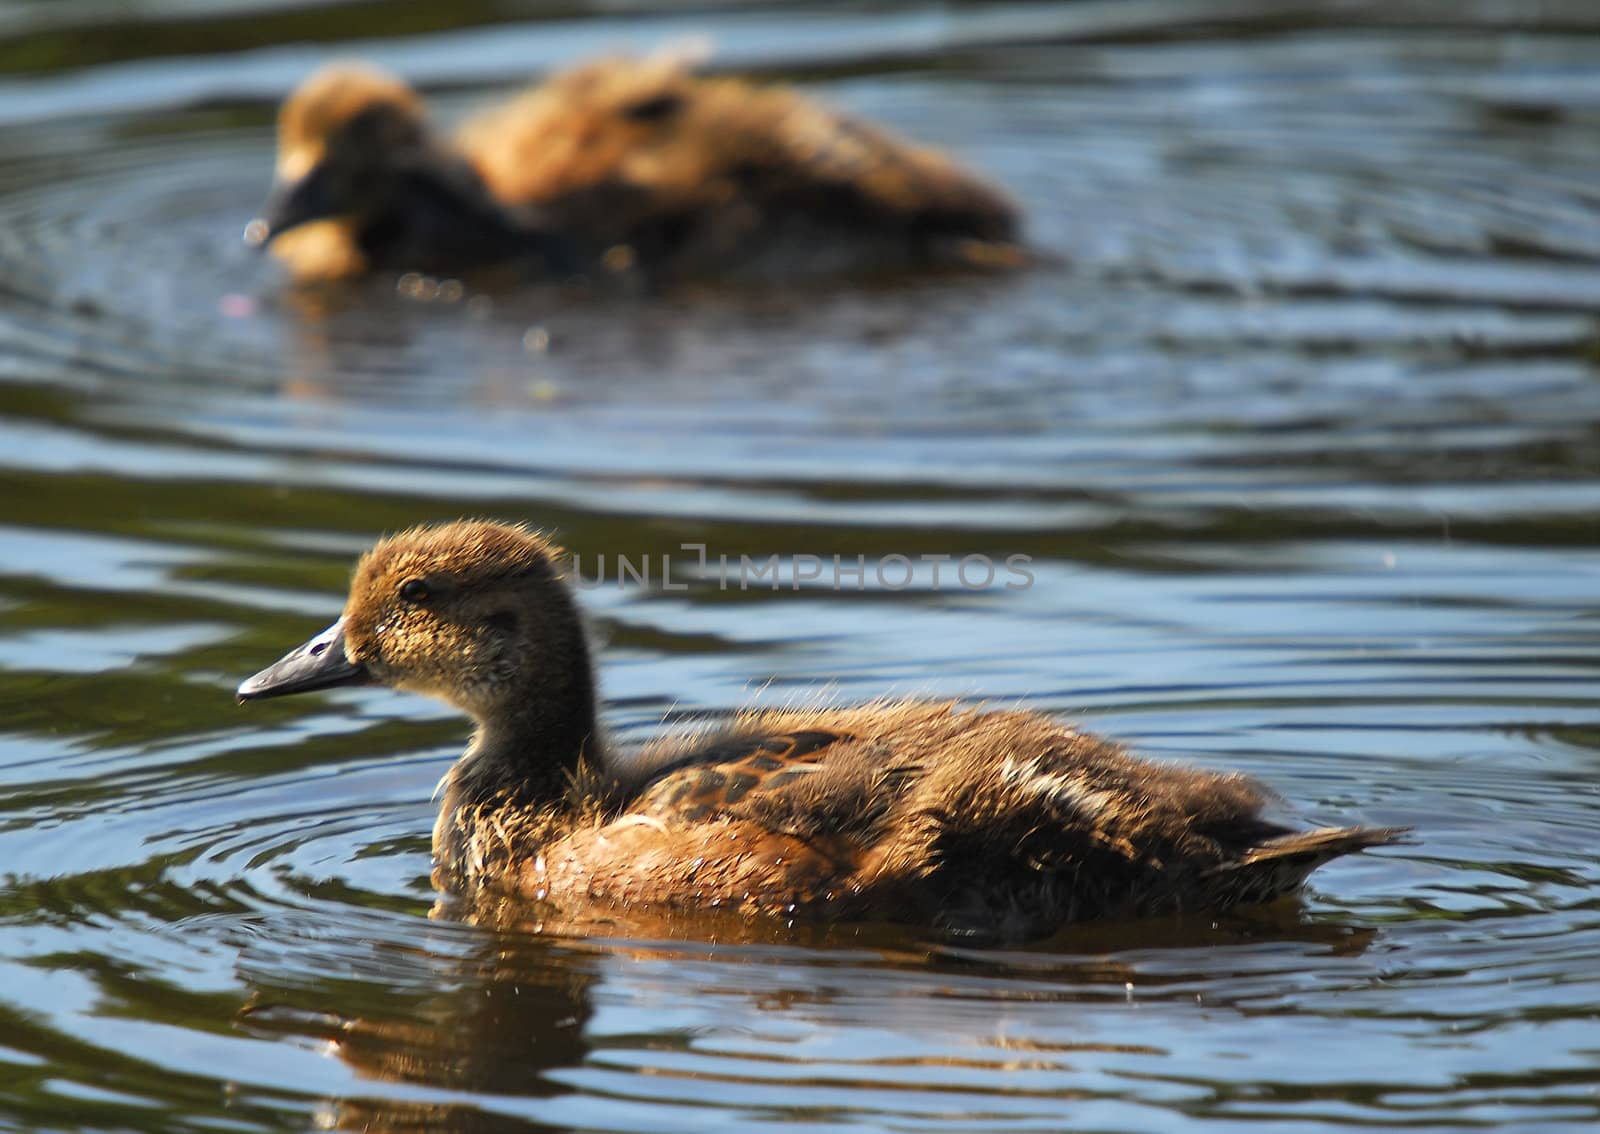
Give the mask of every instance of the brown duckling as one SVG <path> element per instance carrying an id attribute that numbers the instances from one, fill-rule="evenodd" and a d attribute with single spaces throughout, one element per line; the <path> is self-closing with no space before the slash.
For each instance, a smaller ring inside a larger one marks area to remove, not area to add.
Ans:
<path id="1" fill-rule="evenodd" d="M 1245 777 L 1147 762 L 1108 742 L 1031 712 L 964 709 L 948 703 L 886 702 L 852 708 L 758 711 L 692 736 L 658 742 L 628 761 L 611 752 L 597 720 L 596 683 L 578 607 L 562 577 L 564 552 L 526 528 L 463 520 L 387 537 L 359 561 L 344 613 L 331 627 L 238 687 L 241 701 L 374 681 L 440 698 L 476 719 L 473 741 L 445 778 L 433 843 L 441 885 L 456 891 L 486 888 L 566 907 L 732 910 L 802 920 L 876 920 L 1021 938 L 1091 918 L 1146 916 L 1267 901 L 1295 891 L 1311 871 L 1336 856 L 1392 842 L 1401 829 L 1353 827 L 1295 831 L 1262 817 L 1266 792 Z"/>
<path id="2" fill-rule="evenodd" d="M 270 246 L 300 280 L 343 278 L 386 269 L 441 273 L 511 262 L 531 276 L 568 275 L 594 267 L 633 267 L 662 278 L 789 278 L 849 272 L 887 272 L 941 263 L 987 266 L 1018 263 L 1018 213 L 1004 193 L 937 153 L 821 106 L 791 89 L 692 74 L 679 58 L 603 59 L 567 71 L 466 125 L 452 142 L 430 129 L 420 98 L 400 80 L 365 66 L 336 63 L 315 74 L 290 96 L 279 114 L 276 184 L 262 218 L 251 224 L 247 238 Z"/>

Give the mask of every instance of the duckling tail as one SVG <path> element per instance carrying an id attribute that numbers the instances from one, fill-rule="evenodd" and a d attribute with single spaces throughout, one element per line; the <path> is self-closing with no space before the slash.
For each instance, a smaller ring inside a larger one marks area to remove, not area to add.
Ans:
<path id="1" fill-rule="evenodd" d="M 1411 831 L 1410 827 L 1348 827 L 1317 829 L 1274 837 L 1248 850 L 1236 860 L 1215 868 L 1211 877 L 1231 890 L 1234 902 L 1265 901 L 1297 889 L 1310 873 L 1334 858 L 1370 848 L 1400 842 Z"/>
<path id="2" fill-rule="evenodd" d="M 1348 827 L 1344 828 L 1324 828 L 1280 836 L 1269 840 L 1245 853 L 1236 866 L 1247 866 L 1262 862 L 1307 859 L 1314 867 L 1342 855 L 1403 840 L 1412 831 L 1410 827 Z"/>

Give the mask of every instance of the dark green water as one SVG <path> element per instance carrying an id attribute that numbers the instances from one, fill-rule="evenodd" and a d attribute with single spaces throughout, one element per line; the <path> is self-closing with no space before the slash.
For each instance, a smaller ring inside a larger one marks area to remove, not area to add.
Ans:
<path id="1" fill-rule="evenodd" d="M 1219 1131 L 1590 1129 L 1600 1111 L 1600 87 L 1600 17 L 1583 4 L 1066 4 L 639 12 L 630 5 L 150 3 L 0 4 L 0 887 L 0 1125 L 37 1130 Z M 351 559 L 381 531 L 465 513 L 532 520 L 586 558 L 674 554 L 681 584 L 589 589 L 611 722 L 637 735 L 669 713 L 807 696 L 960 695 L 1072 715 L 1151 754 L 1260 774 L 1310 821 L 1414 824 L 1418 844 L 1328 866 L 1301 904 L 1210 920 L 1076 930 L 1023 950 L 958 949 L 871 927 L 754 944 L 723 923 L 678 942 L 566 939 L 429 920 L 429 797 L 466 731 L 432 704 L 373 690 L 237 709 L 232 687 L 337 612 Z M 308 306 L 238 240 L 269 178 L 275 101 L 327 53 L 371 56 L 415 78 L 456 112 L 565 59 L 706 32 L 726 65 L 769 71 L 957 153 L 1015 189 L 1054 264 L 1018 276 L 900 286 L 582 300 L 534 291 L 422 303 L 382 283 Z M 1031 556 L 1031 587 L 796 587 L 728 591 L 683 560 L 683 543 L 737 557 Z"/>

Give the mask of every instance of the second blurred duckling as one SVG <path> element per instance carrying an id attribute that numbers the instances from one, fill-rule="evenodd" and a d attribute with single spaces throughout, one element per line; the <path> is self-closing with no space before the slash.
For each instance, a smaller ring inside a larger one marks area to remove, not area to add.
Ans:
<path id="1" fill-rule="evenodd" d="M 651 278 L 767 280 L 904 271 L 932 266 L 1010 266 L 1021 261 L 1018 209 L 1003 191 L 934 151 L 830 110 L 788 88 L 692 74 L 680 58 L 603 59 L 571 69 L 467 123 L 452 141 L 430 129 L 420 97 L 400 80 L 364 65 L 334 64 L 313 75 L 287 99 L 279 115 L 276 182 L 263 217 L 251 224 L 247 238 L 270 246 L 299 281 L 350 278 L 377 271 L 453 272 L 508 262 L 532 278 L 569 275 L 599 267 L 637 269 Z"/>

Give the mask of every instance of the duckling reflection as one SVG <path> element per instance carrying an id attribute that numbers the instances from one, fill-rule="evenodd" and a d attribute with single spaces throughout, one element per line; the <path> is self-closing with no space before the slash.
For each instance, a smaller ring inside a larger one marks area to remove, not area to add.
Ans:
<path id="1" fill-rule="evenodd" d="M 461 521 L 387 537 L 359 561 L 343 616 L 320 635 L 239 686 L 241 701 L 372 681 L 437 697 L 473 716 L 478 726 L 467 752 L 445 777 L 433 844 L 436 883 L 450 891 L 488 890 L 565 910 L 598 909 L 685 914 L 716 909 L 783 921 L 879 921 L 1020 939 L 1083 920 L 1148 916 L 1268 901 L 1295 891 L 1310 872 L 1334 857 L 1394 841 L 1399 829 L 1354 827 L 1295 832 L 1262 817 L 1265 793 L 1248 779 L 1141 761 L 1115 745 L 1030 712 L 964 710 L 947 703 L 887 702 L 853 708 L 755 712 L 730 726 L 661 741 L 627 764 L 613 755 L 597 722 L 596 683 L 577 606 L 561 576 L 562 551 L 528 529 L 484 521 Z"/>
<path id="2" fill-rule="evenodd" d="M 327 1128 L 366 1131 L 487 1131 L 527 1128 L 507 1114 L 572 1090 L 578 1068 L 600 1073 L 636 1066 L 632 1097 L 648 1104 L 654 1083 L 695 1072 L 680 1056 L 707 1053 L 707 1073 L 718 1076 L 752 1036 L 856 1030 L 868 1016 L 874 1028 L 937 1039 L 920 1065 L 902 1061 L 891 1072 L 870 1056 L 857 1063 L 849 1080 L 870 1091 L 879 1081 L 903 1089 L 911 1076 L 941 1082 L 953 1062 L 1005 1076 L 1018 1059 L 1067 1071 L 1095 1050 L 1138 1058 L 1158 1075 L 1170 1053 L 1158 1047 L 1131 1053 L 1120 1036 L 1071 1035 L 1072 1023 L 1137 989 L 1142 1003 L 1190 1006 L 1198 994 L 1213 1012 L 1255 1011 L 1267 989 L 1294 990 L 1331 954 L 1359 955 L 1373 932 L 1305 921 L 1291 902 L 1223 915 L 1197 915 L 1151 923 L 1100 924 L 1057 938 L 1058 952 L 997 953 L 933 945 L 888 927 L 811 927 L 797 939 L 766 928 L 774 948 L 759 942 L 761 925 L 724 920 L 731 935 L 712 946 L 669 942 L 573 940 L 527 935 L 509 924 L 469 936 L 453 933 L 442 951 L 416 947 L 417 930 L 399 920 L 375 942 L 353 943 L 321 928 L 307 936 L 275 931 L 261 954 L 245 949 L 240 963 L 252 996 L 238 1018 L 244 1030 L 265 1038 L 317 1043 L 362 1081 L 326 1099 L 321 1119 Z M 805 1050 L 759 1053 L 747 1082 L 780 1111 L 803 1105 L 785 1071 L 805 1079 L 818 1072 Z M 950 1013 L 951 995 L 994 1010 Z M 596 1006 L 626 1004 L 635 1010 L 604 1019 Z M 689 1053 L 682 1049 L 687 1023 L 697 1037 Z M 352 974 L 352 947 L 368 955 Z M 642 1057 L 618 1065 L 618 1047 Z M 1346 980 L 1364 981 L 1367 973 L 1345 971 Z"/>
<path id="3" fill-rule="evenodd" d="M 263 217 L 249 227 L 247 238 L 268 245 L 299 281 L 331 280 L 390 270 L 446 273 L 509 262 L 531 279 L 637 267 L 660 278 L 776 278 L 900 271 L 934 265 L 1009 266 L 1019 262 L 1017 208 L 1002 191 L 932 150 L 823 107 L 790 89 L 691 74 L 682 59 L 660 56 L 648 59 L 606 59 L 576 67 L 468 123 L 452 140 L 429 127 L 421 99 L 404 82 L 367 66 L 337 63 L 310 77 L 285 103 L 279 116 L 276 182 Z"/>
<path id="4" fill-rule="evenodd" d="M 377 1131 L 481 1131 L 501 1128 L 490 1113 L 460 1100 L 461 1093 L 539 1098 L 561 1094 L 565 1088 L 544 1076 L 551 1071 L 581 1066 L 591 1049 L 584 1030 L 593 1013 L 592 987 L 599 978 L 599 959 L 536 938 L 487 938 L 465 950 L 436 953 L 379 942 L 369 945 L 390 975 L 378 986 L 351 979 L 344 949 L 313 940 L 293 941 L 295 956 L 243 957 L 246 977 L 254 992 L 238 1017 L 243 1028 L 262 1036 L 315 1042 L 367 1081 L 446 1090 L 456 1096 L 441 1103 L 409 1094 L 392 1098 L 364 1089 L 349 1097 L 327 1100 L 320 1125 L 333 1129 Z"/>

